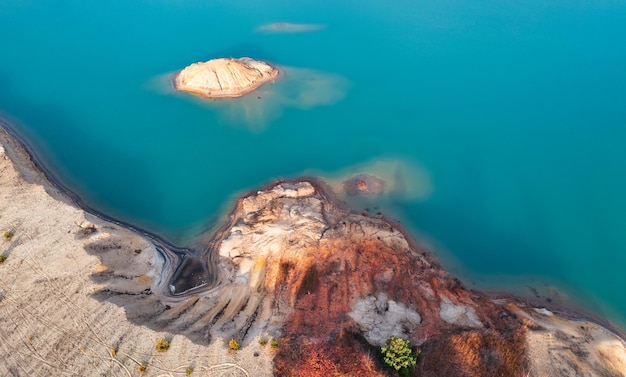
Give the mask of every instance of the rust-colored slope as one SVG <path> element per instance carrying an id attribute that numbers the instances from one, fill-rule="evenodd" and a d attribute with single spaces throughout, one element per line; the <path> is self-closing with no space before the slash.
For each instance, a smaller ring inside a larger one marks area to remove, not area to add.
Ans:
<path id="1" fill-rule="evenodd" d="M 275 360 L 275 371 L 278 376 L 317 376 L 328 375 L 373 376 L 386 374 L 378 359 L 377 347 L 369 345 L 362 335 L 362 330 L 349 314 L 359 298 L 385 293 L 389 300 L 404 304 L 421 314 L 422 324 L 404 329 L 414 344 L 421 344 L 423 358 L 412 374 L 428 376 L 511 376 L 526 369 L 524 357 L 524 327 L 509 313 L 504 313 L 490 299 L 464 289 L 461 284 L 423 256 L 404 250 L 396 250 L 385 242 L 375 239 L 347 239 L 330 237 L 318 247 L 307 250 L 305 258 L 298 260 L 282 259 L 283 273 L 276 290 L 292 296 L 283 299 L 294 303 L 293 312 L 286 323 L 280 349 Z M 473 304 L 484 327 L 475 329 L 452 325 L 443 321 L 440 316 L 441 296 L 451 300 Z"/>

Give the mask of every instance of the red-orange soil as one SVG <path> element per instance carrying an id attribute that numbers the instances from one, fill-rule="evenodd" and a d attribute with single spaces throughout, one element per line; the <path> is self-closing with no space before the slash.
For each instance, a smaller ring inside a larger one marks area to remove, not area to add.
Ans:
<path id="1" fill-rule="evenodd" d="M 285 337 L 280 340 L 280 348 L 275 360 L 275 372 L 277 376 L 383 376 L 390 372 L 381 365 L 377 348 L 369 345 L 361 335 L 360 331 L 348 314 L 357 299 L 380 292 L 386 292 L 391 300 L 402 303 L 416 310 L 422 316 L 422 323 L 409 331 L 412 344 L 419 344 L 422 354 L 419 363 L 410 374 L 414 376 L 514 376 L 527 369 L 524 354 L 524 327 L 520 321 L 485 296 L 465 289 L 459 281 L 445 272 L 425 254 L 420 257 L 403 250 L 394 250 L 382 242 L 375 240 L 355 240 L 341 239 L 323 243 L 320 248 L 308 250 L 306 257 L 296 260 L 285 259 L 281 261 L 279 276 L 274 287 L 282 296 L 279 300 L 292 303 L 294 310 L 284 329 Z M 478 302 L 477 315 L 485 326 L 479 329 L 461 328 L 444 322 L 439 315 L 440 299 L 430 299 L 429 289 L 438 297 L 444 296 L 459 302 Z"/>

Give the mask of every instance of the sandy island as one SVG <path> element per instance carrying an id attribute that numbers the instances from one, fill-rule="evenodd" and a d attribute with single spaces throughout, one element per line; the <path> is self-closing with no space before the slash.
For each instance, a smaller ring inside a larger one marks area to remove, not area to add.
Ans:
<path id="1" fill-rule="evenodd" d="M 244 376 L 387 375 L 375 353 L 378 346 L 390 335 L 403 336 L 422 351 L 422 359 L 413 372 L 415 376 L 626 376 L 626 343 L 609 329 L 555 306 L 548 309 L 511 296 L 494 297 L 465 288 L 459 280 L 444 271 L 433 255 L 407 236 L 405 231 L 392 221 L 355 214 L 340 205 L 323 183 L 312 179 L 276 182 L 241 197 L 220 229 L 196 247 L 196 263 L 206 263 L 205 273 L 213 276 L 197 287 L 172 295 L 171 284 L 186 264 L 168 246 L 154 237 L 100 218 L 79 209 L 75 199 L 54 185 L 41 172 L 23 147 L 4 130 L 0 130 L 0 230 L 10 232 L 0 242 L 0 254 L 7 258 L 0 266 L 0 333 L 2 337 L 0 375 L 19 376 L 53 375 L 58 376 L 165 376 L 212 375 Z M 159 338 L 171 342 L 168 351 L 158 351 L 155 346 Z M 241 342 L 239 351 L 227 351 L 230 338 Z M 276 340 L 275 349 L 260 340 Z"/>
<path id="2" fill-rule="evenodd" d="M 237 59 L 228 58 L 213 59 L 206 62 L 194 63 L 180 71 L 174 78 L 174 85 L 177 90 L 197 94 L 207 98 L 229 98 L 240 97 L 255 90 L 264 84 L 275 80 L 279 75 L 279 69 L 265 62 L 259 61 L 244 57 Z"/>

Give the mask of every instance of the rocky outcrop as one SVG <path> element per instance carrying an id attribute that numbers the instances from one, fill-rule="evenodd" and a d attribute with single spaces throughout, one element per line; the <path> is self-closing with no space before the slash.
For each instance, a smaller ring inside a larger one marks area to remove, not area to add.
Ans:
<path id="1" fill-rule="evenodd" d="M 545 315 L 518 299 L 511 297 L 495 300 L 484 294 L 466 289 L 460 281 L 443 270 L 429 252 L 411 241 L 398 226 L 387 220 L 358 215 L 338 206 L 323 184 L 312 181 L 281 182 L 244 196 L 233 211 L 228 223 L 216 237 L 213 252 L 221 256 L 221 271 L 228 271 L 220 284 L 231 287 L 228 304 L 223 311 L 232 313 L 231 330 L 245 343 L 257 334 L 280 338 L 280 349 L 274 361 L 276 375 L 385 375 L 375 355 L 379 346 L 391 335 L 407 338 L 422 351 L 422 359 L 414 371 L 419 376 L 523 376 L 564 375 L 574 370 L 580 375 L 617 375 L 615 371 L 626 370 L 624 344 L 618 337 L 603 329 L 600 339 L 587 330 L 585 337 L 570 338 L 569 333 L 580 326 L 602 329 L 596 325 L 560 318 L 560 328 L 544 319 Z M 554 334 L 569 327 L 568 336 L 560 336 L 559 348 L 552 348 Z M 542 347 L 550 348 L 549 358 L 539 359 Z"/>
<path id="2" fill-rule="evenodd" d="M 209 98 L 217 98 L 240 97 L 277 78 L 279 74 L 278 68 L 264 62 L 247 58 L 233 59 L 221 58 L 193 64 L 185 68 L 177 74 L 174 80 L 174 85 L 177 90 L 189 92 Z"/>
<path id="3" fill-rule="evenodd" d="M 460 281 L 443 270 L 429 252 L 411 241 L 398 226 L 388 220 L 357 215 L 338 205 L 322 183 L 311 181 L 286 181 L 245 195 L 237 203 L 226 224 L 214 237 L 207 252 L 218 257 L 220 276 L 216 284 L 207 291 L 168 305 L 170 309 L 154 319 L 168 324 L 170 331 L 181 331 L 189 336 L 205 333 L 212 337 L 234 338 L 250 345 L 256 337 L 279 339 L 280 346 L 274 361 L 276 375 L 386 375 L 376 356 L 377 348 L 391 335 L 408 339 L 422 351 L 422 359 L 414 371 L 419 376 L 533 376 L 554 375 L 554 365 L 561 365 L 559 371 L 572 371 L 566 365 L 575 361 L 578 372 L 587 371 L 590 376 L 624 367 L 624 343 L 615 335 L 610 334 L 611 347 L 593 337 L 571 339 L 562 335 L 558 350 L 551 348 L 551 358 L 540 360 L 536 353 L 552 344 L 555 328 L 523 301 L 512 297 L 496 300 L 482 293 L 466 289 Z M 580 323 L 561 318 L 563 326 L 577 327 Z M 581 341 L 594 351 L 579 352 Z"/>
<path id="4" fill-rule="evenodd" d="M 209 279 L 193 277 L 197 270 L 189 269 L 190 289 L 178 295 L 166 294 L 171 283 L 168 257 L 161 244 L 89 215 L 66 203 L 50 198 L 42 187 L 62 197 L 42 179 L 25 182 L 21 176 L 38 177 L 31 168 L 18 175 L 0 149 L 0 197 L 12 199 L 0 202 L 0 225 L 15 232 L 13 240 L 0 243 L 0 253 L 9 257 L 0 267 L 0 320 L 9 325 L 2 329 L 4 348 L 0 374 L 24 375 L 72 373 L 83 375 L 127 375 L 141 364 L 149 365 L 146 375 L 182 374 L 187 365 L 207 372 L 233 373 L 233 368 L 251 375 L 268 375 L 272 356 L 275 375 L 296 376 L 343 375 L 386 376 L 376 353 L 379 345 L 392 334 L 408 339 L 423 354 L 412 374 L 418 376 L 623 376 L 626 369 L 626 344 L 616 335 L 593 322 L 570 319 L 512 297 L 496 299 L 464 287 L 460 281 L 446 272 L 428 251 L 412 241 L 398 225 L 388 220 L 355 214 L 340 206 L 323 184 L 315 181 L 283 181 L 240 197 L 224 225 L 204 244 L 205 262 L 216 265 L 204 271 L 218 271 Z M 172 349 L 166 353 L 154 352 L 154 343 L 160 336 L 172 341 Z M 243 344 L 238 354 L 228 353 L 226 344 L 232 337 Z M 278 339 L 278 351 L 259 345 L 258 338 Z"/>

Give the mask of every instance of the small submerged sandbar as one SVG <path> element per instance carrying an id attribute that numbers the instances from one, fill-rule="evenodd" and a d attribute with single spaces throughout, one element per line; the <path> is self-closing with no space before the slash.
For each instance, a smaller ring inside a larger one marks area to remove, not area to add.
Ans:
<path id="1" fill-rule="evenodd" d="M 323 29 L 327 26 L 326 25 L 320 24 L 291 23 L 288 22 L 277 22 L 273 23 L 267 24 L 257 27 L 256 32 L 269 33 L 298 33 L 315 31 Z"/>
<path id="2" fill-rule="evenodd" d="M 207 98 L 231 98 L 240 97 L 253 91 L 263 85 L 276 79 L 280 73 L 278 68 L 265 62 L 245 57 L 240 59 L 228 58 L 221 58 L 192 64 L 179 72 L 174 79 L 174 85 L 177 90 L 197 94 Z"/>

